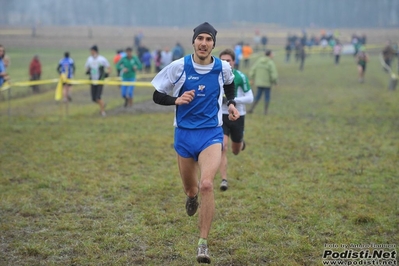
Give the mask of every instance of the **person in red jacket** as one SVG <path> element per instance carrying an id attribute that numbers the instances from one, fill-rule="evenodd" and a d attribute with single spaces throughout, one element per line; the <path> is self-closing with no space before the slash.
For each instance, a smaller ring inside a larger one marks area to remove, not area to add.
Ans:
<path id="1" fill-rule="evenodd" d="M 41 72 L 41 63 L 40 63 L 38 55 L 35 55 L 32 60 L 29 67 L 30 79 L 32 81 L 40 80 Z M 39 91 L 39 86 L 37 85 L 32 85 L 31 87 L 33 92 L 36 93 L 40 92 Z"/>

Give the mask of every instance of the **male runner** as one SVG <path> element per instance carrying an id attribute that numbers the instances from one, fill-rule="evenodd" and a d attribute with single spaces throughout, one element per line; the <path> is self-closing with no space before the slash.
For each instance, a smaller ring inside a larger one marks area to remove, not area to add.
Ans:
<path id="1" fill-rule="evenodd" d="M 122 81 L 127 82 L 134 82 L 136 79 L 136 72 L 142 69 L 142 64 L 137 56 L 133 55 L 133 51 L 131 47 L 126 48 L 126 56 L 120 59 L 116 66 L 118 70 L 120 70 L 122 74 Z M 125 100 L 124 107 L 132 107 L 133 103 L 134 91 L 134 85 L 121 85 L 121 95 Z"/>
<path id="2" fill-rule="evenodd" d="M 98 48 L 95 44 L 90 50 L 91 56 L 87 60 L 85 66 L 86 70 L 86 74 L 88 74 L 91 80 L 103 80 L 108 76 L 111 71 L 110 65 L 107 59 L 99 54 Z M 105 105 L 101 97 L 103 89 L 103 84 L 97 84 L 91 83 L 91 91 L 92 101 L 97 103 L 100 108 L 100 112 L 102 116 L 106 116 L 105 109 Z"/>
<path id="3" fill-rule="evenodd" d="M 64 74 L 67 79 L 72 79 L 75 72 L 75 68 L 74 61 L 70 56 L 68 51 L 64 53 L 64 57 L 60 60 L 58 65 L 57 70 L 60 74 Z M 63 98 L 64 102 L 72 101 L 72 99 L 70 95 L 72 85 L 67 83 L 63 83 Z"/>
<path id="4" fill-rule="evenodd" d="M 222 109 L 223 115 L 223 126 L 224 138 L 222 156 L 220 168 L 219 167 L 222 180 L 220 188 L 223 192 L 228 189 L 227 174 L 227 154 L 229 137 L 231 137 L 232 143 L 232 151 L 234 155 L 238 155 L 240 151 L 245 149 L 245 143 L 243 139 L 244 133 L 244 128 L 246 109 L 245 104 L 249 104 L 253 102 L 253 94 L 247 76 L 238 70 L 234 69 L 235 63 L 235 52 L 231 49 L 225 49 L 219 54 L 220 59 L 228 62 L 233 69 L 235 89 L 235 97 L 236 107 L 241 116 L 235 121 L 230 121 L 228 117 L 229 112 L 228 111 L 227 106 L 223 105 Z"/>
<path id="5" fill-rule="evenodd" d="M 234 76 L 229 64 L 210 55 L 215 45 L 217 32 L 212 25 L 206 22 L 195 28 L 192 40 L 194 54 L 188 55 L 169 64 L 158 73 L 152 81 L 155 91 L 153 97 L 155 103 L 163 105 L 176 105 L 174 124 L 175 128 L 174 147 L 177 153 L 177 158 L 180 174 L 186 195 L 186 212 L 190 216 L 195 214 L 199 205 L 198 200 L 198 193 L 201 197 L 201 207 L 199 211 L 199 220 L 200 238 L 198 244 L 197 259 L 198 263 L 210 263 L 211 259 L 208 253 L 207 240 L 215 210 L 213 187 L 213 181 L 220 165 L 223 139 L 222 120 L 222 108 L 223 92 L 226 96 L 229 115 L 229 119 L 234 120 L 238 119 L 240 115 L 235 107 L 234 94 Z M 168 95 L 170 92 L 173 96 Z"/>

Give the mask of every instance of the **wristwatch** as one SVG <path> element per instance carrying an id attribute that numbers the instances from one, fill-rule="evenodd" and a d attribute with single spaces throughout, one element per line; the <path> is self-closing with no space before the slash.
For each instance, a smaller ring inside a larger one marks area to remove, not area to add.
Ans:
<path id="1" fill-rule="evenodd" d="M 230 104 L 234 104 L 232 105 L 236 106 L 236 104 L 235 100 L 231 99 L 233 100 L 228 100 L 227 102 L 227 106 L 229 106 Z"/>

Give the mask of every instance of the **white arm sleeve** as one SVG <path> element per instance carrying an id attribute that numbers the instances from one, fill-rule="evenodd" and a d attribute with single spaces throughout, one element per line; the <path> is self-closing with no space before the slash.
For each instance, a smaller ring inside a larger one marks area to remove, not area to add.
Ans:
<path id="1" fill-rule="evenodd" d="M 247 91 L 249 92 L 244 93 L 244 95 L 240 97 L 236 97 L 235 100 L 237 104 L 249 104 L 253 102 L 253 98 L 254 99 L 252 90 Z"/>

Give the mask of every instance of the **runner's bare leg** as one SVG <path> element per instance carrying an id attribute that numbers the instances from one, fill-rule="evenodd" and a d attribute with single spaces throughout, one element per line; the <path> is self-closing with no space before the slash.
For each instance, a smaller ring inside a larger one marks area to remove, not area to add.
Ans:
<path id="1" fill-rule="evenodd" d="M 243 142 L 232 142 L 232 151 L 234 155 L 238 155 L 243 148 Z"/>
<path id="2" fill-rule="evenodd" d="M 186 195 L 190 197 L 191 198 L 195 197 L 198 193 L 198 175 L 199 171 L 198 164 L 193 158 L 185 158 L 178 155 L 178 162 L 179 170 L 183 185 Z"/>
<path id="3" fill-rule="evenodd" d="M 226 135 L 224 135 L 224 141 L 222 155 L 221 161 L 220 168 L 219 168 L 222 180 L 224 179 L 227 180 L 227 165 L 228 161 L 227 159 L 228 143 L 229 137 Z"/>
<path id="4" fill-rule="evenodd" d="M 200 238 L 207 239 L 211 226 L 212 221 L 214 216 L 215 208 L 213 185 L 214 178 L 220 166 L 221 160 L 222 147 L 220 143 L 209 146 L 209 147 L 204 150 L 200 153 L 198 163 L 200 170 L 201 177 L 200 180 L 200 188 L 201 202 L 199 212 L 199 218 Z"/>

